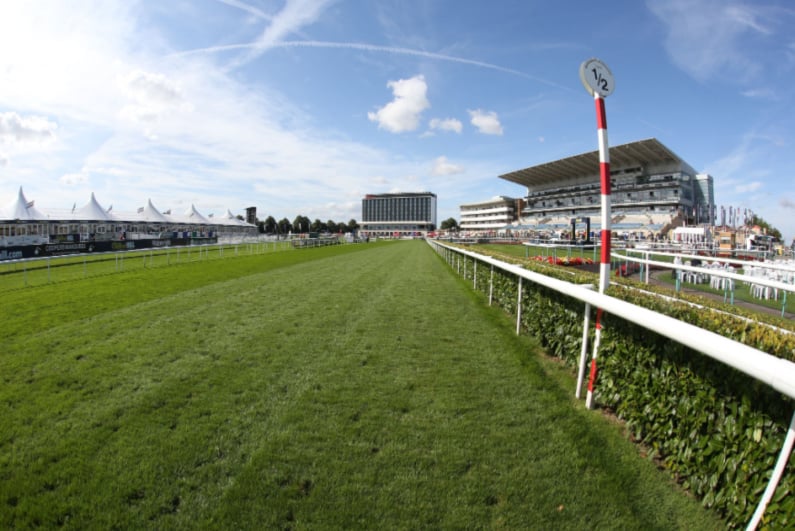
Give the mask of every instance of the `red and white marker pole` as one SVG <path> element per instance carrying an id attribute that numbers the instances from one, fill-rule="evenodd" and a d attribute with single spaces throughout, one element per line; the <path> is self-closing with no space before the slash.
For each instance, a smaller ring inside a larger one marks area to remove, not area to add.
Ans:
<path id="1" fill-rule="evenodd" d="M 604 98 L 613 92 L 614 82 L 612 74 L 607 66 L 597 59 L 590 59 L 582 64 L 580 68 L 580 78 L 587 91 L 593 96 L 596 110 L 601 192 L 601 227 L 600 236 L 601 244 L 599 293 L 603 294 L 609 285 L 611 262 L 611 199 L 610 164 L 606 116 Z M 597 359 L 601 336 L 603 311 L 598 307 L 595 322 L 595 334 L 589 379 L 586 398 L 586 407 L 591 409 L 593 401 L 593 394 L 597 373 Z"/>
<path id="2" fill-rule="evenodd" d="M 601 231 L 600 235 L 601 245 L 599 293 L 604 293 L 609 284 L 611 263 L 611 194 L 610 165 L 607 126 L 604 99 L 596 92 L 594 96 L 597 120 L 597 130 L 599 154 L 601 196 Z"/>

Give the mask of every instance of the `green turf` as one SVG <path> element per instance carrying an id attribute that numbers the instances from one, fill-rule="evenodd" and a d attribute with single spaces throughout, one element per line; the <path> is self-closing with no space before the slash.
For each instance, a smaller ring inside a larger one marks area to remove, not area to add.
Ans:
<path id="1" fill-rule="evenodd" d="M 109 275 L 7 292 L 0 374 L 0 527 L 92 528 L 256 528 L 337 529 L 368 528 L 702 529 L 722 527 L 720 522 L 672 484 L 623 437 L 618 427 L 573 401 L 571 377 L 540 356 L 528 338 L 515 336 L 509 318 L 485 305 L 422 241 L 323 248 L 193 263 Z"/>

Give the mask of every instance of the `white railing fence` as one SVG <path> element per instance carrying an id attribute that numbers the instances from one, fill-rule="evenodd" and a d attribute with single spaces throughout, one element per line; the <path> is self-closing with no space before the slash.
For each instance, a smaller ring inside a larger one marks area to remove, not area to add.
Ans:
<path id="1" fill-rule="evenodd" d="M 725 298 L 730 297 L 730 302 L 734 304 L 734 293 L 738 281 L 750 286 L 749 292 L 755 299 L 778 300 L 780 295 L 782 304 L 781 315 L 785 315 L 788 294 L 795 293 L 795 263 L 791 260 L 784 260 L 776 262 L 751 262 L 727 258 L 714 258 L 697 255 L 663 253 L 635 250 L 626 250 L 622 252 L 611 253 L 614 260 L 640 264 L 640 279 L 648 284 L 651 268 L 677 270 L 676 287 L 678 292 L 681 283 L 701 284 L 709 283 L 711 288 L 724 291 Z M 663 262 L 651 259 L 651 255 L 660 256 L 670 256 L 681 259 L 689 259 L 682 263 Z M 699 259 L 702 265 L 693 265 L 688 263 Z M 744 269 L 742 274 L 736 273 L 735 267 Z"/>

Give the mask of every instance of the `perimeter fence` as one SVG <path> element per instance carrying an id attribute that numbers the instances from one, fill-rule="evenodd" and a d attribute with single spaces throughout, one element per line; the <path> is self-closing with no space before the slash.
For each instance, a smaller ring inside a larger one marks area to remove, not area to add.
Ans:
<path id="1" fill-rule="evenodd" d="M 726 518 L 733 527 L 745 524 L 753 530 L 761 523 L 772 528 L 790 528 L 795 522 L 795 474 L 788 464 L 795 439 L 795 363 L 661 312 L 593 290 L 590 286 L 557 279 L 451 245 L 429 239 L 429 244 L 455 271 L 487 296 L 489 305 L 497 305 L 516 318 L 516 334 L 527 333 L 536 337 L 547 351 L 579 369 L 575 396 L 580 397 L 587 358 L 587 348 L 594 332 L 588 329 L 592 311 L 599 308 L 607 314 L 601 333 L 599 379 L 596 386 L 596 402 L 625 420 L 634 439 L 649 447 L 652 453 L 683 485 Z M 782 342 L 793 341 L 789 337 L 781 337 Z M 745 324 L 753 335 L 752 324 Z"/>
<path id="2" fill-rule="evenodd" d="M 166 247 L 113 252 L 76 254 L 4 261 L 0 261 L 0 292 L 45 284 L 81 279 L 97 276 L 155 268 L 181 265 L 212 260 L 219 260 L 291 250 L 295 248 L 289 240 L 267 241 Z"/>

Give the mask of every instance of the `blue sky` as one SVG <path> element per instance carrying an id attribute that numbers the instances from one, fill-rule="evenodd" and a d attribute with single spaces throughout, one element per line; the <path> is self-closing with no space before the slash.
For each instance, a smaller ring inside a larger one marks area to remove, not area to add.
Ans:
<path id="1" fill-rule="evenodd" d="M 730 0 L 567 1 L 365 0 L 70 0 L 6 0 L 0 6 L 0 205 L 12 202 L 20 186 L 39 208 L 66 208 L 87 203 L 92 192 L 106 209 L 133 211 L 150 199 L 161 210 L 185 211 L 193 203 L 202 214 L 243 213 L 245 206 L 257 206 L 260 219 L 266 216 L 344 221 L 361 218 L 361 198 L 368 193 L 431 191 L 438 195 L 439 221 L 459 215 L 459 205 L 501 195 L 522 196 L 524 188 L 497 178 L 503 173 L 597 149 L 594 105 L 578 77 L 581 62 L 597 56 L 613 70 L 617 88 L 606 101 L 610 145 L 656 137 L 700 172 L 714 175 L 717 204 L 751 209 L 782 230 L 788 242 L 795 234 L 795 5 L 790 0 L 741 2 Z"/>

